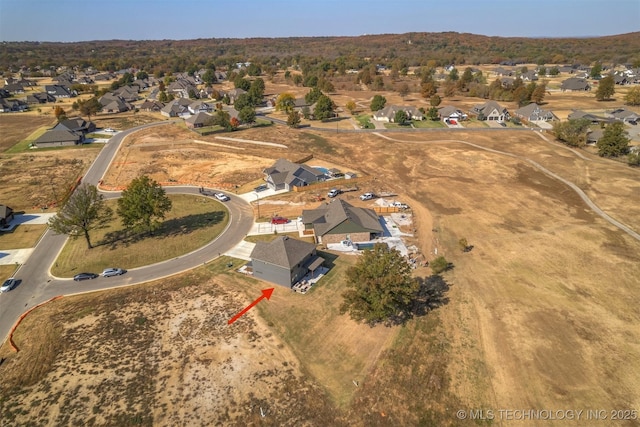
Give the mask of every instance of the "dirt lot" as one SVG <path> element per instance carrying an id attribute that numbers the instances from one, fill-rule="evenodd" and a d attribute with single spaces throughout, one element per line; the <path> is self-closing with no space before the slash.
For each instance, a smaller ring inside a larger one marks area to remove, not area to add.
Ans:
<path id="1" fill-rule="evenodd" d="M 99 423 L 122 412 L 128 415 L 120 424 L 151 423 L 147 414 L 154 414 L 154 423 L 220 423 L 244 425 L 250 422 L 279 425 L 476 425 L 475 421 L 456 419 L 457 409 L 477 409 L 637 409 L 640 405 L 640 313 L 635 302 L 640 296 L 640 243 L 595 215 L 569 187 L 548 176 L 524 160 L 530 159 L 580 186 L 599 207 L 636 230 L 640 230 L 640 170 L 548 142 L 533 132 L 463 133 L 431 132 L 416 134 L 393 133 L 390 140 L 371 134 L 315 133 L 278 127 L 251 129 L 230 136 L 286 144 L 286 149 L 201 138 L 205 143 L 194 142 L 192 134 L 173 125 L 146 131 L 127 141 L 107 177 L 109 185 L 123 185 L 141 170 L 158 179 L 235 186 L 260 180 L 262 168 L 280 156 L 295 159 L 313 153 L 316 160 L 345 169 L 353 167 L 371 177 L 363 191 L 392 191 L 413 208 L 418 246 L 429 257 L 444 254 L 456 267 L 444 276 L 450 284 L 449 304 L 400 328 L 369 333 L 352 325 L 333 340 L 312 339 L 289 321 L 297 316 L 317 327 L 341 293 L 331 282 L 314 294 L 313 309 L 284 295 L 248 317 L 240 334 L 206 321 L 235 313 L 265 285 L 213 270 L 215 277 L 189 279 L 184 287 L 162 283 L 154 304 L 141 297 L 121 297 L 109 310 L 90 298 L 77 303 L 78 321 L 72 324 L 51 323 L 51 336 L 64 336 L 67 346 L 43 366 L 41 373 L 20 389 L 21 408 L 2 406 L 23 422 L 32 417 L 70 422 L 81 416 Z M 292 216 L 315 203 L 308 194 L 283 197 L 296 205 L 264 204 Z M 360 381 L 350 392 L 337 379 L 335 365 L 340 363 L 339 348 L 350 362 L 364 360 L 341 378 Z M 604 425 L 584 419 L 573 421 L 521 422 L 517 425 Z M 12 355 L 0 369 L 4 380 L 7 366 L 34 366 Z M 131 371 L 144 368 L 146 383 L 127 383 Z M 367 338 L 368 359 L 354 351 L 362 337 Z M 310 344 L 319 350 L 316 359 L 299 357 Z M 464 236 L 474 250 L 463 254 L 456 243 Z M 333 317 L 328 325 L 337 329 L 349 319 Z M 487 151 L 464 142 L 513 154 L 519 158 Z M 270 416 L 263 418 L 257 414 L 269 401 Z M 75 381 L 92 372 L 97 383 Z M 228 390 L 233 400 L 218 401 L 221 392 Z M 72 414 L 59 410 L 72 404 L 78 407 Z M 123 331 L 140 327 L 136 339 Z M 95 338 L 108 343 L 104 348 L 93 345 Z M 513 425 L 506 420 L 495 419 L 493 425 Z M 116 389 L 115 396 L 95 390 Z M 131 355 L 113 360 L 113 353 Z M 216 373 L 204 378 L 203 369 Z M 79 367 L 69 373 L 67 365 Z"/>

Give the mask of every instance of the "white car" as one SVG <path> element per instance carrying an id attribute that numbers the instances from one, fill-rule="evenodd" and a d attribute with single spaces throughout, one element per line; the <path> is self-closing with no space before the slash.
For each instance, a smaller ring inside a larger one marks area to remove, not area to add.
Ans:
<path id="1" fill-rule="evenodd" d="M 17 279 L 16 279 L 12 277 L 12 278 L 7 279 L 0 288 L 0 292 L 4 293 L 10 291 L 15 288 L 18 282 Z"/>
<path id="2" fill-rule="evenodd" d="M 327 193 L 327 197 L 331 198 L 335 197 L 340 194 L 340 190 L 336 189 L 332 189 Z"/>
<path id="3" fill-rule="evenodd" d="M 364 201 L 373 199 L 375 197 L 373 193 L 365 193 L 360 196 L 360 199 Z"/>
<path id="4" fill-rule="evenodd" d="M 227 201 L 231 199 L 226 195 L 223 193 L 216 193 L 215 192 L 214 197 L 220 201 Z"/>
<path id="5" fill-rule="evenodd" d="M 104 132 L 115 133 L 116 131 L 114 129 L 110 128 L 106 128 L 105 127 Z"/>

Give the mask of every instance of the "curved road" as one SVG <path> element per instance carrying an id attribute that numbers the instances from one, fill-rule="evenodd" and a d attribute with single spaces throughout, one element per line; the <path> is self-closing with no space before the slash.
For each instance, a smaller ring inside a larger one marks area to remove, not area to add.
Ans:
<path id="1" fill-rule="evenodd" d="M 139 268 L 129 269 L 125 275 L 106 278 L 100 277 L 96 279 L 80 282 L 76 282 L 71 279 L 62 279 L 51 276 L 49 270 L 66 242 L 68 236 L 55 234 L 50 230 L 46 231 L 26 263 L 21 266 L 15 275 L 21 282 L 14 290 L 0 295 L 0 336 L 4 342 L 16 321 L 26 310 L 55 296 L 81 293 L 141 283 L 173 275 L 196 267 L 215 258 L 229 250 L 246 237 L 253 223 L 253 212 L 248 202 L 233 194 L 225 193 L 232 199 L 225 203 L 230 215 L 229 222 L 223 233 L 207 245 L 192 252 L 163 262 Z M 133 128 L 113 136 L 101 151 L 83 178 L 82 182 L 97 185 L 113 160 L 120 145 L 127 135 L 144 128 L 169 123 L 161 122 Z M 200 194 L 197 187 L 180 186 L 164 188 L 168 194 Z"/>

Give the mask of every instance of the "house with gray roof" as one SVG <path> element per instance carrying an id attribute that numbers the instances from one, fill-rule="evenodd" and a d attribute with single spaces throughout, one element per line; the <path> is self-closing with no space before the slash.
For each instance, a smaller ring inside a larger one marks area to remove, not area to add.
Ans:
<path id="1" fill-rule="evenodd" d="M 439 116 L 443 120 L 453 120 L 460 121 L 468 119 L 468 115 L 461 110 L 453 106 L 444 106 L 438 109 Z"/>
<path id="2" fill-rule="evenodd" d="M 368 242 L 382 235 L 384 231 L 377 214 L 373 209 L 355 207 L 344 200 L 337 198 L 327 204 L 312 210 L 302 210 L 302 221 L 306 231 L 313 230 L 317 242 L 325 244 L 336 243 L 346 240 L 354 242 Z"/>
<path id="3" fill-rule="evenodd" d="M 83 138 L 82 134 L 66 130 L 58 130 L 52 129 L 47 131 L 33 142 L 33 145 L 37 147 L 66 146 L 70 146 L 79 144 L 83 142 Z"/>
<path id="4" fill-rule="evenodd" d="M 0 112 L 20 112 L 28 110 L 28 104 L 21 100 L 8 100 L 4 98 L 0 98 Z"/>
<path id="5" fill-rule="evenodd" d="M 272 189 L 277 190 L 285 189 L 291 191 L 294 187 L 302 187 L 317 182 L 325 181 L 326 177 L 324 173 L 318 169 L 313 168 L 307 165 L 294 163 L 286 159 L 282 158 L 277 160 L 273 166 L 268 168 L 263 171 L 267 185 Z"/>
<path id="6" fill-rule="evenodd" d="M 314 244 L 286 236 L 280 236 L 270 242 L 257 242 L 250 256 L 253 277 L 290 288 L 308 274 L 312 274 L 324 263 L 324 259 L 317 255 L 316 248 Z"/>
<path id="7" fill-rule="evenodd" d="M 57 100 L 53 96 L 45 92 L 40 92 L 38 93 L 28 94 L 26 97 L 25 101 L 29 104 L 43 104 L 49 102 L 54 102 Z"/>
<path id="8" fill-rule="evenodd" d="M 546 122 L 559 120 L 557 116 L 551 111 L 542 109 L 541 106 L 535 103 L 531 103 L 514 111 L 514 115 L 530 122 L 544 121 Z"/>
<path id="9" fill-rule="evenodd" d="M 582 119 L 582 118 L 590 120 L 593 124 L 602 123 L 609 123 L 614 121 L 616 119 L 599 116 L 580 110 L 575 110 L 566 117 L 570 120 Z"/>
<path id="10" fill-rule="evenodd" d="M 506 108 L 502 106 L 495 101 L 488 101 L 485 103 L 474 106 L 470 112 L 473 115 L 477 116 L 479 120 L 485 120 L 492 121 L 503 122 L 509 118 L 509 114 Z"/>
<path id="11" fill-rule="evenodd" d="M 161 110 L 161 114 L 168 117 L 180 117 L 185 118 L 191 116 L 191 113 L 188 108 L 192 101 L 188 98 L 178 98 L 171 101 L 164 106 Z"/>
<path id="12" fill-rule="evenodd" d="M 78 133 L 85 135 L 88 133 L 95 132 L 96 126 L 92 121 L 87 121 L 80 117 L 73 117 L 59 122 L 51 130 L 66 130 Z"/>
<path id="13" fill-rule="evenodd" d="M 72 97 L 77 96 L 77 92 L 71 90 L 68 86 L 59 84 L 59 85 L 45 85 L 45 91 L 49 94 L 55 97 L 56 99 L 61 98 L 68 98 Z"/>
<path id="14" fill-rule="evenodd" d="M 589 91 L 591 88 L 589 84 L 585 79 L 576 77 L 572 77 L 565 80 L 561 83 L 561 91 Z"/>
<path id="15" fill-rule="evenodd" d="M 410 120 L 423 120 L 424 116 L 421 111 L 417 108 L 412 106 L 401 106 L 391 105 L 385 107 L 382 109 L 373 113 L 373 119 L 379 121 L 391 123 L 395 121 L 395 116 L 398 111 L 404 111 Z"/>
<path id="16" fill-rule="evenodd" d="M 637 124 L 640 120 L 640 115 L 632 111 L 625 108 L 620 108 L 605 114 L 607 117 L 611 118 L 630 124 Z"/>
<path id="17" fill-rule="evenodd" d="M 112 93 L 108 93 L 99 98 L 99 102 L 103 107 L 102 111 L 106 113 L 119 113 L 135 109 L 132 104 L 124 100 L 121 96 Z"/>
<path id="18" fill-rule="evenodd" d="M 185 120 L 185 123 L 188 128 L 200 128 L 206 126 L 212 122 L 212 115 L 204 112 L 198 112 L 197 114 L 193 115 Z"/>

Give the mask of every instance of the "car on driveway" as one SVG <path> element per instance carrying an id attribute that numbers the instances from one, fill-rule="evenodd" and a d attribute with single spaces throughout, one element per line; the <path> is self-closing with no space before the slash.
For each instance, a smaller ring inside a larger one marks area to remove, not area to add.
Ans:
<path id="1" fill-rule="evenodd" d="M 217 200 L 222 201 L 227 201 L 231 199 L 226 195 L 223 193 L 215 193 L 214 196 Z"/>
<path id="2" fill-rule="evenodd" d="M 254 188 L 255 192 L 259 192 L 264 191 L 268 189 L 268 187 L 265 183 Z"/>
<path id="3" fill-rule="evenodd" d="M 271 224 L 285 224 L 289 223 L 289 219 L 283 217 L 277 216 L 271 218 Z"/>
<path id="4" fill-rule="evenodd" d="M 18 282 L 18 280 L 12 277 L 12 278 L 7 279 L 0 288 L 0 292 L 4 293 L 12 290 L 17 286 Z"/>
<path id="5" fill-rule="evenodd" d="M 119 268 L 106 268 L 102 273 L 103 278 L 104 277 L 108 277 L 120 275 L 124 274 L 127 271 Z"/>
<path id="6" fill-rule="evenodd" d="M 370 200 L 374 198 L 375 197 L 373 193 L 365 193 L 360 196 L 360 199 L 364 201 L 366 200 Z"/>
<path id="7" fill-rule="evenodd" d="M 73 277 L 74 281 L 78 281 L 94 279 L 98 277 L 98 274 L 93 273 L 89 273 L 85 272 L 86 273 L 81 273 L 77 274 Z"/>

